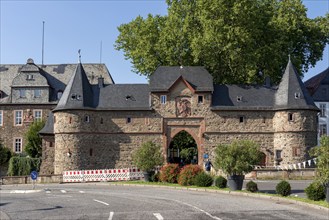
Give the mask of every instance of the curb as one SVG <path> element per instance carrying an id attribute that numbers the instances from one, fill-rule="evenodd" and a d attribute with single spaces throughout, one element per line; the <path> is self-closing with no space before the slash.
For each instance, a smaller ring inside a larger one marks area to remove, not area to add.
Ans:
<path id="1" fill-rule="evenodd" d="M 164 188 L 182 190 L 196 191 L 203 192 L 207 192 L 225 194 L 229 194 L 237 196 L 241 196 L 248 197 L 265 199 L 272 200 L 279 202 L 289 202 L 295 204 L 312 208 L 320 210 L 324 210 L 329 211 L 329 208 L 313 204 L 306 203 L 301 201 L 298 201 L 287 198 L 277 197 L 275 196 L 258 194 L 241 192 L 233 191 L 226 191 L 211 189 L 206 189 L 190 188 L 184 187 L 164 186 L 151 185 L 135 184 L 124 184 L 110 183 L 110 185 L 121 186 L 128 186 L 147 187 L 151 187 Z"/>
<path id="2" fill-rule="evenodd" d="M 44 190 L 1 190 L 1 193 L 5 193 L 16 194 L 22 194 L 33 193 L 37 193 L 42 191 Z"/>

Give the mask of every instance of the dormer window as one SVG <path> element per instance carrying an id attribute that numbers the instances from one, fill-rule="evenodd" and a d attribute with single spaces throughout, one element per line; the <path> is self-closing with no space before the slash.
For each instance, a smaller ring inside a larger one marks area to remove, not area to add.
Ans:
<path id="1" fill-rule="evenodd" d="M 295 95 L 295 99 L 300 99 L 301 98 L 301 94 L 298 92 L 296 92 Z"/>
<path id="2" fill-rule="evenodd" d="M 19 97 L 22 98 L 26 98 L 26 90 L 24 89 L 20 89 L 19 92 Z"/>
<path id="3" fill-rule="evenodd" d="M 63 91 L 61 90 L 60 89 L 57 93 L 57 100 L 58 100 L 62 97 Z"/>
<path id="4" fill-rule="evenodd" d="M 31 74 L 28 74 L 26 78 L 26 80 L 33 80 L 34 78 L 35 77 Z"/>
<path id="5" fill-rule="evenodd" d="M 34 92 L 34 98 L 40 98 L 41 96 L 41 90 L 39 89 L 35 89 Z"/>
<path id="6" fill-rule="evenodd" d="M 166 102 L 167 96 L 165 95 L 161 95 L 160 98 L 161 104 L 166 104 Z"/>
<path id="7" fill-rule="evenodd" d="M 73 100 L 76 100 L 77 98 L 77 94 L 73 93 L 71 96 L 72 101 Z"/>
<path id="8" fill-rule="evenodd" d="M 237 102 L 242 102 L 242 96 L 237 96 Z"/>

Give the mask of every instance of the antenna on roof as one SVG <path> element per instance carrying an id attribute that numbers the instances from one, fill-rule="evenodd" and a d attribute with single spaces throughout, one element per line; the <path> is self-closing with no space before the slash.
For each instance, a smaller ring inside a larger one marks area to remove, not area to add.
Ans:
<path id="1" fill-rule="evenodd" d="M 42 65 L 44 65 L 44 27 L 45 21 L 43 21 L 43 25 L 42 38 Z"/>
<path id="2" fill-rule="evenodd" d="M 78 50 L 79 58 L 79 63 L 81 63 L 81 49 Z"/>
<path id="3" fill-rule="evenodd" d="M 100 43 L 100 65 L 102 61 L 102 40 Z"/>

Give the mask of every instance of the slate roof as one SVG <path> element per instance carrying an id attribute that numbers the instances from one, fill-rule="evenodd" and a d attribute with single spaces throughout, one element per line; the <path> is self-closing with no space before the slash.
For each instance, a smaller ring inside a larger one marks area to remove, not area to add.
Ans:
<path id="1" fill-rule="evenodd" d="M 150 103 L 150 90 L 148 84 L 112 84 L 100 89 L 100 97 L 99 104 L 96 109 L 119 110 L 151 110 Z"/>
<path id="2" fill-rule="evenodd" d="M 213 78 L 204 67 L 198 66 L 185 66 L 181 67 L 177 66 L 159 66 L 156 70 L 150 77 L 150 92 L 168 92 L 172 85 L 181 77 L 185 80 L 198 92 L 213 91 Z"/>
<path id="3" fill-rule="evenodd" d="M 28 59 L 27 64 L 0 64 L 0 90 L 5 94 L 5 98 L 0 99 L 0 104 L 5 103 L 11 103 L 10 96 L 12 83 L 14 78 L 16 77 L 22 72 L 36 71 L 35 67 L 37 67 L 41 75 L 45 77 L 50 88 L 50 103 L 57 104 L 57 92 L 60 91 L 64 91 L 64 90 L 76 68 L 77 64 L 62 64 L 40 65 L 35 65 L 31 66 L 31 60 L 33 59 Z M 82 64 L 85 71 L 90 84 L 94 85 L 98 83 L 98 77 L 104 77 L 104 84 L 113 84 L 114 82 L 105 64 L 97 64 L 86 63 Z"/>
<path id="4" fill-rule="evenodd" d="M 308 92 L 305 86 L 294 67 L 290 59 L 286 68 L 280 83 L 278 87 L 278 90 L 275 95 L 274 104 L 274 109 L 317 109 L 312 98 Z"/>
<path id="5" fill-rule="evenodd" d="M 50 135 L 54 133 L 54 121 L 53 119 L 54 117 L 52 112 L 49 112 L 45 125 L 39 132 L 39 134 L 44 135 L 48 135 L 46 134 Z"/>
<path id="6" fill-rule="evenodd" d="M 254 109 L 265 110 L 269 110 L 273 109 L 273 101 L 276 90 L 275 88 L 271 88 L 263 86 L 243 85 L 214 85 L 214 92 L 212 98 L 212 110 L 228 110 L 232 109 L 237 110 L 250 110 Z"/>
<path id="7" fill-rule="evenodd" d="M 318 88 L 324 80 L 328 81 L 329 83 L 329 66 L 327 69 L 311 78 L 305 82 L 305 85 L 308 90 L 312 96 L 316 92 Z M 328 89 L 329 91 L 329 88 Z"/>

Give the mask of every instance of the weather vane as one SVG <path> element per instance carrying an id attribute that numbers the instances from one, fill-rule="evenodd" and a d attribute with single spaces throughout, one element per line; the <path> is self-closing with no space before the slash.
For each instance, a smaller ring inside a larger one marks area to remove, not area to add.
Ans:
<path id="1" fill-rule="evenodd" d="M 81 49 L 78 50 L 79 58 L 79 63 L 81 63 Z"/>

